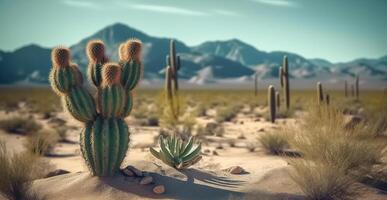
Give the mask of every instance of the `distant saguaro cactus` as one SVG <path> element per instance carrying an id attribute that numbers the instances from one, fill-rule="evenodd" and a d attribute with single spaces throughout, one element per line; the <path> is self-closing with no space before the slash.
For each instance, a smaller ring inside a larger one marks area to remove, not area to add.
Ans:
<path id="1" fill-rule="evenodd" d="M 344 85 L 345 98 L 346 97 L 348 97 L 348 85 L 347 80 L 345 80 Z"/>
<path id="2" fill-rule="evenodd" d="M 281 103 L 280 100 L 280 95 L 278 91 L 275 92 L 276 98 L 275 97 L 276 101 L 276 105 L 279 111 Z"/>
<path id="3" fill-rule="evenodd" d="M 355 95 L 357 100 L 359 100 L 359 75 L 356 75 L 355 80 Z"/>
<path id="4" fill-rule="evenodd" d="M 166 99 L 168 103 L 170 110 L 171 113 L 175 121 L 176 120 L 177 121 L 180 113 L 180 109 L 178 91 L 179 88 L 178 83 L 178 71 L 180 68 L 181 63 L 180 62 L 180 57 L 176 56 L 175 43 L 172 39 L 170 42 L 170 54 L 166 58 L 167 65 L 165 75 L 165 85 Z"/>
<path id="5" fill-rule="evenodd" d="M 288 57 L 286 56 L 284 56 L 283 61 L 283 65 L 279 70 L 279 75 L 281 86 L 283 89 L 284 96 L 285 100 L 286 109 L 288 109 L 289 111 L 290 105 L 290 97 L 289 80 L 289 76 L 288 61 Z"/>
<path id="6" fill-rule="evenodd" d="M 321 105 L 323 103 L 324 99 L 322 84 L 319 82 L 317 84 L 317 100 L 319 105 Z"/>
<path id="7" fill-rule="evenodd" d="M 330 95 L 328 94 L 326 94 L 326 96 L 325 100 L 327 105 L 329 106 L 330 102 Z"/>
<path id="8" fill-rule="evenodd" d="M 355 87 L 352 83 L 351 85 L 351 96 L 354 97 L 355 97 Z"/>
<path id="9" fill-rule="evenodd" d="M 70 49 L 60 47 L 52 49 L 52 60 L 53 66 L 50 76 L 51 85 L 55 92 L 62 98 L 64 108 L 78 121 L 83 122 L 84 128 L 81 134 L 80 144 L 82 154 L 92 174 L 98 176 L 110 176 L 118 171 L 128 149 L 129 135 L 128 127 L 123 119 L 129 115 L 132 107 L 132 97 L 131 92 L 139 80 L 142 68 L 140 59 L 141 47 L 141 41 L 132 38 L 120 46 L 120 54 L 121 64 L 111 63 L 106 63 L 107 59 L 105 55 L 105 47 L 102 41 L 98 40 L 94 40 L 89 42 L 86 49 L 89 60 L 88 75 L 89 80 L 97 89 L 96 100 L 83 86 L 83 81 L 82 76 L 77 66 L 71 63 Z"/>
<path id="10" fill-rule="evenodd" d="M 270 85 L 268 88 L 268 101 L 269 109 L 270 119 L 272 123 L 274 123 L 276 118 L 276 102 L 275 93 L 275 89 L 273 85 Z"/>

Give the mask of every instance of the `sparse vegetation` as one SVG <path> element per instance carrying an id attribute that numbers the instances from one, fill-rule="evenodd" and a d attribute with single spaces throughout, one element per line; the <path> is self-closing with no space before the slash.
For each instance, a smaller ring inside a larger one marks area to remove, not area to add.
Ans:
<path id="1" fill-rule="evenodd" d="M 7 199 L 14 200 L 38 200 L 45 199 L 33 192 L 35 191 L 30 191 L 31 181 L 42 176 L 44 172 L 41 167 L 37 166 L 42 163 L 40 163 L 39 159 L 36 155 L 24 152 L 20 153 L 13 153 L 8 151 L 6 146 L 4 142 L 0 140 L 0 192 L 1 192 L 0 196 L 6 197 Z"/>
<path id="2" fill-rule="evenodd" d="M 48 155 L 53 149 L 56 144 L 59 140 L 60 139 L 58 134 L 55 130 L 51 129 L 42 129 L 42 130 L 28 136 L 25 145 L 26 148 L 30 153 L 38 155 Z"/>
<path id="3" fill-rule="evenodd" d="M 4 130 L 11 133 L 22 134 L 32 134 L 36 132 L 42 128 L 42 127 L 35 119 L 31 117 L 14 116 L 7 119 L 1 120 L 0 123 L 0 127 Z"/>
<path id="4" fill-rule="evenodd" d="M 286 135 L 284 133 L 278 132 L 269 132 L 261 135 L 258 139 L 263 148 L 268 152 L 275 155 L 280 155 L 283 151 L 285 149 L 289 147 L 288 139 Z"/>

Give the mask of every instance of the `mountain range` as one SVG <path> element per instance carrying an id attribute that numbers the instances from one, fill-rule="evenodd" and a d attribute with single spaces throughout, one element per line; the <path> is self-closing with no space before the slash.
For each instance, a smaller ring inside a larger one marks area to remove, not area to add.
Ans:
<path id="1" fill-rule="evenodd" d="M 294 53 L 278 51 L 268 52 L 260 50 L 238 39 L 205 42 L 197 46 L 188 46 L 183 42 L 175 39 L 176 49 L 181 58 L 181 68 L 179 72 L 180 77 L 188 83 L 197 84 L 215 83 L 224 80 L 230 80 L 242 82 L 250 81 L 256 72 L 260 79 L 270 79 L 278 77 L 278 68 L 282 63 L 283 56 L 287 55 L 289 59 L 290 74 L 292 79 L 306 79 L 310 80 L 327 79 L 347 79 L 359 74 L 365 79 L 387 82 L 387 56 L 376 59 L 358 59 L 344 63 L 332 63 L 323 59 L 307 59 Z M 116 23 L 104 28 L 92 35 L 71 46 L 73 61 L 79 65 L 82 71 L 86 72 L 87 60 L 85 48 L 88 41 L 92 39 L 100 39 L 105 42 L 107 54 L 113 60 L 117 60 L 118 55 L 117 50 L 119 44 L 133 37 L 140 39 L 143 43 L 144 78 L 151 81 L 164 78 L 165 58 L 169 51 L 169 42 L 171 38 L 154 37 L 121 23 Z M 48 74 L 51 68 L 50 59 L 50 49 L 33 44 L 19 48 L 12 52 L 0 51 L 0 84 L 35 83 L 48 83 Z"/>

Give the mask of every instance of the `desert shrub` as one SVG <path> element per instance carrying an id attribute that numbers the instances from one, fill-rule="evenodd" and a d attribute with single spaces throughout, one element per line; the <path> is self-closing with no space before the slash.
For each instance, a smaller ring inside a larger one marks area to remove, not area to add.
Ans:
<path id="1" fill-rule="evenodd" d="M 16 116 L 0 121 L 0 127 L 4 130 L 11 133 L 24 134 L 30 134 L 35 132 L 41 129 L 42 127 L 35 119 L 27 117 Z"/>
<path id="2" fill-rule="evenodd" d="M 8 151 L 4 142 L 0 140 L 0 192 L 1 192 L 0 196 L 3 196 L 11 200 L 34 200 L 43 199 L 28 189 L 31 187 L 31 181 L 36 178 L 40 178 L 42 175 L 41 170 L 39 166 L 39 160 L 36 155 L 28 153 L 22 153 L 14 154 Z"/>
<path id="3" fill-rule="evenodd" d="M 269 132 L 267 133 L 263 133 L 258 139 L 263 148 L 268 152 L 275 155 L 281 154 L 283 151 L 285 149 L 289 147 L 288 139 L 286 135 L 280 132 Z"/>
<path id="4" fill-rule="evenodd" d="M 224 122 L 228 122 L 232 120 L 232 119 L 236 117 L 238 110 L 238 108 L 234 107 L 222 107 L 218 109 L 217 110 L 217 111 L 215 119 L 218 123 Z"/>
<path id="5" fill-rule="evenodd" d="M 39 155 L 46 155 L 50 153 L 51 152 L 58 141 L 60 139 L 56 131 L 51 129 L 44 129 L 29 136 L 28 136 L 27 140 L 25 144 L 26 149 L 31 153 Z"/>
<path id="6" fill-rule="evenodd" d="M 300 189 L 304 192 L 308 199 L 321 200 L 341 200 L 352 199 L 356 194 L 354 187 L 355 180 L 347 175 L 345 174 L 344 170 L 336 166 L 324 164 L 319 162 L 311 162 L 300 159 L 295 159 L 290 162 L 293 168 L 290 172 L 290 176 L 295 183 L 300 186 Z"/>
<path id="7" fill-rule="evenodd" d="M 302 153 L 303 159 L 291 162 L 294 169 L 293 175 L 293 179 L 307 195 L 310 199 L 350 199 L 353 194 L 359 192 L 354 186 L 354 182 L 365 175 L 370 173 L 374 164 L 379 163 L 383 153 L 383 147 L 375 138 L 373 123 L 362 122 L 350 128 L 346 128 L 345 123 L 345 118 L 342 111 L 332 107 L 323 106 L 319 107 L 310 108 L 302 123 L 299 127 L 288 129 L 296 135 L 290 140 L 291 146 Z"/>

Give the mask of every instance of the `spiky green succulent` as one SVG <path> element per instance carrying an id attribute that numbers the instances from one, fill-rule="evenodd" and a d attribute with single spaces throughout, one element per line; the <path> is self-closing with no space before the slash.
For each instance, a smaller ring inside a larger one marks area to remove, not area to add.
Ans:
<path id="1" fill-rule="evenodd" d="M 201 143 L 196 144 L 194 137 L 191 136 L 186 142 L 181 139 L 175 135 L 165 138 L 162 136 L 159 137 L 160 150 L 158 151 L 151 147 L 150 152 L 157 158 L 161 160 L 166 164 L 177 169 L 182 169 L 187 168 L 197 163 L 202 158 L 201 153 Z"/>
<path id="2" fill-rule="evenodd" d="M 107 63 L 107 59 L 103 42 L 99 40 L 93 40 L 88 43 L 86 50 L 89 60 L 88 76 L 90 83 L 97 88 L 97 95 L 92 95 L 83 85 L 83 78 L 77 66 L 71 63 L 70 50 L 62 47 L 54 48 L 52 52 L 52 60 L 53 66 L 50 76 L 51 85 L 54 90 L 62 99 L 64 108 L 77 120 L 83 123 L 84 127 L 80 135 L 80 143 L 82 154 L 92 174 L 98 176 L 108 176 L 112 175 L 119 170 L 121 164 L 125 157 L 128 148 L 129 138 L 129 132 L 128 127 L 124 121 L 124 118 L 129 115 L 132 107 L 132 91 L 139 81 L 142 69 L 140 60 L 141 44 L 139 40 L 131 39 L 120 46 L 120 64 L 116 63 Z"/>

